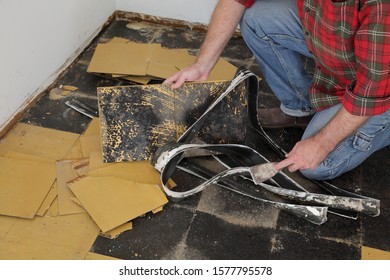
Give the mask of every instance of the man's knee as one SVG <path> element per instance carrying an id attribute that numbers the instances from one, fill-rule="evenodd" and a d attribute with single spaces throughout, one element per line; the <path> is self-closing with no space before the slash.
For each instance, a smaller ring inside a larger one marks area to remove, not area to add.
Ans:
<path id="1" fill-rule="evenodd" d="M 245 11 L 240 23 L 240 29 L 244 36 L 249 33 L 247 31 L 253 32 L 260 37 L 265 36 L 268 34 L 282 34 L 286 33 L 288 29 L 295 29 L 291 27 L 297 24 L 298 20 L 296 2 L 296 0 L 263 0 L 259 1 L 256 1 L 253 6 Z"/>
<path id="2" fill-rule="evenodd" d="M 341 175 L 353 169 L 357 165 L 351 165 L 351 163 L 347 160 L 343 160 L 335 164 L 334 162 L 330 164 L 324 164 L 324 162 L 319 165 L 316 169 L 312 169 L 300 170 L 301 174 L 305 177 L 309 179 L 318 180 L 330 180 L 340 176 Z"/>
<path id="3" fill-rule="evenodd" d="M 301 174 L 305 177 L 309 179 L 316 180 L 329 180 L 334 178 L 337 177 L 331 168 L 327 168 L 323 166 L 322 166 L 315 169 L 310 169 L 300 170 Z"/>

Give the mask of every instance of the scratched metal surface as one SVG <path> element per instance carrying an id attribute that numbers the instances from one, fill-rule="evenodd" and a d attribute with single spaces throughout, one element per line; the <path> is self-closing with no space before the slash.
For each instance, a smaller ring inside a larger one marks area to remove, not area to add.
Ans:
<path id="1" fill-rule="evenodd" d="M 215 98 L 227 88 L 230 82 L 206 82 L 202 83 L 190 83 L 177 90 L 173 90 L 164 85 L 127 86 L 115 87 L 98 87 L 98 95 L 103 157 L 105 162 L 120 162 L 125 161 L 148 160 L 157 149 L 165 144 L 176 141 L 181 134 L 206 111 Z M 214 108 L 193 141 L 211 143 L 243 143 L 245 135 L 246 112 L 245 105 L 245 90 L 243 85 L 239 86 Z"/>

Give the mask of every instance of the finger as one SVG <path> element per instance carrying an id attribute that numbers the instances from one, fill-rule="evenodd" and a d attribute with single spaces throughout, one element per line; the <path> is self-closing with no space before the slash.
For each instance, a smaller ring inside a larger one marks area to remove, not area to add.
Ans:
<path id="1" fill-rule="evenodd" d="M 299 169 L 300 169 L 298 164 L 294 164 L 296 163 L 293 164 L 288 167 L 288 169 L 290 172 L 294 172 L 298 170 Z"/>
<path id="2" fill-rule="evenodd" d="M 168 85 L 173 84 L 177 79 L 177 75 L 178 77 L 179 73 L 178 73 L 174 74 L 174 75 L 170 77 L 165 80 L 164 80 L 163 84 L 167 84 Z"/>
<path id="3" fill-rule="evenodd" d="M 285 155 L 285 157 L 291 157 L 292 153 L 293 155 L 297 149 L 297 145 L 295 145 L 292 150 Z"/>
<path id="4" fill-rule="evenodd" d="M 186 81 L 186 77 L 183 75 L 179 76 L 178 78 L 171 86 L 172 89 L 177 89 L 181 87 L 185 82 Z"/>
<path id="5" fill-rule="evenodd" d="M 283 160 L 278 163 L 276 163 L 274 167 L 275 167 L 275 169 L 279 171 L 280 170 L 294 163 L 294 160 L 290 158 L 287 158 Z"/>

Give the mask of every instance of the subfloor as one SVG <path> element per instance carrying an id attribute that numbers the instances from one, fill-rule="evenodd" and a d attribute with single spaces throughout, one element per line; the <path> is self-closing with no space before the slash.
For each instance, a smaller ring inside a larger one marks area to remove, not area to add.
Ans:
<path id="1" fill-rule="evenodd" d="M 331 182 L 338 186 L 357 193 L 376 198 L 381 199 L 381 213 L 377 218 L 361 214 L 355 220 L 329 213 L 327 222 L 319 226 L 273 207 L 220 188 L 207 188 L 201 193 L 178 202 L 170 202 L 164 206 L 164 210 L 154 215 L 148 214 L 133 221 L 133 229 L 125 232 L 114 239 L 98 236 L 91 248 L 91 252 L 122 259 L 141 259 L 145 260 L 174 259 L 361 259 L 363 248 L 368 247 L 390 252 L 390 148 L 377 153 L 353 171 L 343 175 Z M 77 60 L 67 70 L 53 86 L 70 85 L 78 87 L 76 94 L 79 99 L 97 108 L 96 88 L 102 86 L 126 85 L 126 83 L 101 77 L 85 72 L 98 42 L 106 42 L 114 37 L 123 37 L 135 42 L 150 43 L 158 43 L 167 48 L 187 48 L 195 54 L 201 44 L 205 33 L 185 27 L 172 27 L 162 24 L 143 23 L 116 19 L 111 22 Z M 68 132 L 83 133 L 90 123 L 91 119 L 67 107 L 64 103 L 71 97 L 51 98 L 47 92 L 43 97 L 23 118 L 21 122 Z M 261 73 L 257 67 L 250 52 L 241 37 L 231 39 L 222 56 L 236 66 L 245 66 L 261 78 Z M 269 131 L 274 139 L 288 151 L 303 133 L 300 129 Z M 260 81 L 261 107 L 277 106 L 277 101 L 265 83 Z M 248 141 L 270 160 L 277 159 L 271 150 L 264 147 L 260 140 L 252 139 L 248 131 Z M 194 179 L 184 173 L 177 173 L 175 179 L 177 183 Z"/>

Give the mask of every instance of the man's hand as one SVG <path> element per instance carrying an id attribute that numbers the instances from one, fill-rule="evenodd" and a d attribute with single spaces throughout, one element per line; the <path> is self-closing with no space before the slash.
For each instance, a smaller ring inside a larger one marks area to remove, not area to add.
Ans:
<path id="1" fill-rule="evenodd" d="M 180 71 L 171 77 L 164 81 L 164 84 L 170 84 L 172 89 L 180 88 L 186 81 L 206 81 L 211 71 L 221 54 L 223 49 L 234 33 L 241 18 L 245 10 L 245 6 L 234 0 L 220 0 L 217 4 L 212 16 L 206 37 L 201 47 L 195 62 Z"/>
<path id="2" fill-rule="evenodd" d="M 331 121 L 314 136 L 298 142 L 291 151 L 287 154 L 285 159 L 275 165 L 276 170 L 280 170 L 288 166 L 288 170 L 292 172 L 299 170 L 310 169 L 316 169 L 336 147 L 339 143 L 352 134 L 368 120 L 369 116 L 357 116 L 350 114 L 343 106 L 341 108 Z"/>
<path id="3" fill-rule="evenodd" d="M 287 167 L 290 172 L 294 172 L 298 170 L 311 169 L 316 169 L 325 159 L 329 153 L 329 152 L 326 148 L 316 141 L 314 137 L 313 137 L 297 142 L 293 149 L 287 154 L 285 159 L 275 165 L 276 170 L 280 170 Z"/>
<path id="4" fill-rule="evenodd" d="M 195 63 L 184 68 L 180 71 L 175 74 L 164 81 L 163 84 L 171 85 L 171 88 L 174 89 L 180 88 L 185 82 L 190 81 L 204 81 L 208 79 L 209 73 L 205 72 L 202 71 L 200 66 L 199 66 Z"/>

